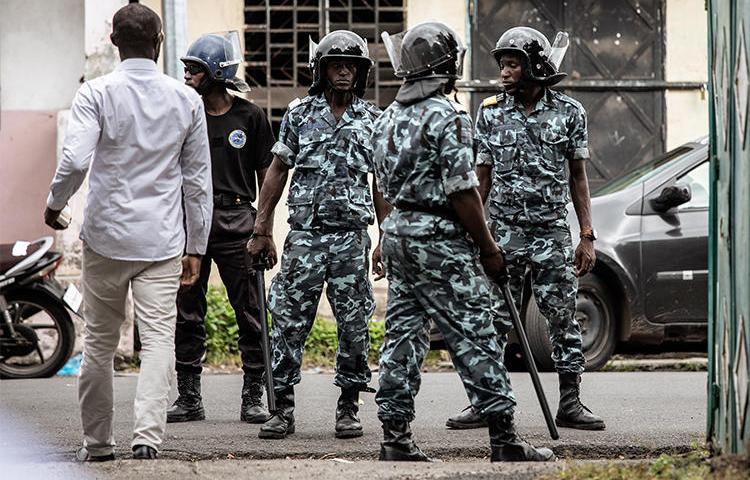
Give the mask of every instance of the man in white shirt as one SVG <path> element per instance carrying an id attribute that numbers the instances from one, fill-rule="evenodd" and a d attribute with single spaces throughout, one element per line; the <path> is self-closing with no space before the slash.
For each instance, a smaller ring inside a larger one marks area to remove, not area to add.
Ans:
<path id="1" fill-rule="evenodd" d="M 113 411 L 113 361 L 129 287 L 132 291 L 141 342 L 141 366 L 134 405 L 133 458 L 155 459 L 164 434 L 170 380 L 174 370 L 174 341 L 176 314 L 176 295 L 180 284 L 192 284 L 199 276 L 201 257 L 205 252 L 212 210 L 212 190 L 210 156 L 203 103 L 193 89 L 157 71 L 156 62 L 163 37 L 159 15 L 141 4 L 129 4 L 114 14 L 112 40 L 123 60 L 114 72 L 83 84 L 74 99 L 61 160 L 51 184 L 44 221 L 53 228 L 63 228 L 57 220 L 66 203 L 80 186 L 91 166 L 88 196 L 81 236 L 83 243 L 84 346 L 79 393 L 84 442 L 76 457 L 85 461 L 114 460 Z"/>

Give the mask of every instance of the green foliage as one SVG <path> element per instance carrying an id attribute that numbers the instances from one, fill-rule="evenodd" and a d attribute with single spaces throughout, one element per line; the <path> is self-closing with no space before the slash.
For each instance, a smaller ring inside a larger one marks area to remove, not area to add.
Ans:
<path id="1" fill-rule="evenodd" d="M 224 286 L 219 288 L 209 287 L 207 295 L 207 311 L 205 320 L 207 352 L 207 360 L 209 364 L 236 363 L 239 352 L 237 341 L 239 330 L 236 321 L 234 312 L 228 300 Z"/>
<path id="2" fill-rule="evenodd" d="M 576 463 L 569 460 L 561 471 L 555 474 L 543 478 L 550 480 L 644 480 L 648 479 L 669 480 L 694 480 L 734 478 L 729 472 L 713 471 L 708 460 L 709 452 L 695 443 L 691 452 L 681 455 L 670 455 L 664 454 L 655 459 L 648 461 L 593 463 Z"/>
<path id="3" fill-rule="evenodd" d="M 227 298 L 225 288 L 210 286 L 207 295 L 206 333 L 207 337 L 207 359 L 209 364 L 239 363 L 239 352 L 237 344 L 238 330 L 234 312 Z M 306 366 L 320 366 L 329 367 L 335 364 L 335 355 L 338 344 L 336 325 L 334 321 L 319 316 L 315 322 L 306 342 L 304 360 Z M 370 363 L 377 363 L 380 348 L 383 342 L 385 331 L 384 322 L 372 320 L 369 325 L 370 338 L 371 342 L 368 356 Z"/>

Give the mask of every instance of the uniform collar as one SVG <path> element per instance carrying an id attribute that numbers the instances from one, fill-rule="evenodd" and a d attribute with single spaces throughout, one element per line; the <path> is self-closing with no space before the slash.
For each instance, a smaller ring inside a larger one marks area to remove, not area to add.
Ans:
<path id="1" fill-rule="evenodd" d="M 139 70 L 156 71 L 157 69 L 156 62 L 150 59 L 144 58 L 131 58 L 124 60 L 116 67 L 120 70 Z"/>
<path id="2" fill-rule="evenodd" d="M 315 97 L 314 106 L 323 110 L 323 119 L 333 128 L 350 123 L 355 118 L 362 116 L 364 106 L 364 102 L 358 97 L 355 94 L 351 103 L 346 109 L 339 122 L 337 122 L 335 117 L 332 112 L 324 93 L 320 93 Z"/>
<path id="3" fill-rule="evenodd" d="M 554 108 L 554 99 L 552 91 L 548 88 L 544 88 L 544 92 L 542 96 L 535 106 L 532 112 L 540 111 L 546 109 L 550 109 Z M 505 94 L 505 104 L 507 108 L 511 109 L 516 108 L 522 111 L 524 110 L 522 104 L 516 102 L 515 97 L 511 95 Z"/>

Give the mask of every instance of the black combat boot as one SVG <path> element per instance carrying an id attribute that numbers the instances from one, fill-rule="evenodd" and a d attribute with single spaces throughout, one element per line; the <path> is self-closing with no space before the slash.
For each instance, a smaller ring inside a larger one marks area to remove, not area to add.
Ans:
<path id="1" fill-rule="evenodd" d="M 294 392 L 293 387 L 289 387 L 283 390 L 277 390 L 275 399 L 276 409 L 260 429 L 258 437 L 264 439 L 282 439 L 295 432 L 294 407 Z"/>
<path id="2" fill-rule="evenodd" d="M 554 453 L 549 448 L 536 448 L 519 437 L 516 432 L 511 415 L 493 416 L 488 422 L 491 450 L 491 462 L 506 461 L 512 462 L 531 461 L 550 461 L 555 459 Z"/>
<path id="3" fill-rule="evenodd" d="M 192 421 L 200 421 L 205 419 L 205 414 L 201 396 L 201 375 L 188 372 L 183 372 L 177 371 L 178 389 L 178 397 L 174 403 L 167 411 L 167 423 L 185 422 Z"/>
<path id="4" fill-rule="evenodd" d="M 342 388 L 340 396 L 337 403 L 336 415 L 335 434 L 336 438 L 353 438 L 363 436 L 362 426 L 357 415 L 359 407 L 359 389 L 355 387 L 346 389 Z"/>
<path id="5" fill-rule="evenodd" d="M 243 378 L 242 400 L 240 416 L 241 421 L 256 424 L 262 424 L 269 420 L 270 415 L 266 410 L 262 402 L 263 386 L 262 379 L 252 377 L 246 374 Z"/>
<path id="6" fill-rule="evenodd" d="M 605 424 L 602 418 L 593 414 L 590 409 L 583 405 L 580 400 L 580 384 L 581 378 L 580 374 L 572 373 L 559 373 L 560 395 L 560 400 L 555 422 L 557 426 L 586 430 L 601 430 L 605 429 Z"/>
<path id="7" fill-rule="evenodd" d="M 446 422 L 446 427 L 450 429 L 469 429 L 486 428 L 487 424 L 485 420 L 477 414 L 476 414 L 471 406 L 468 406 L 459 414 L 449 418 Z"/>
<path id="8" fill-rule="evenodd" d="M 383 439 L 380 452 L 379 460 L 384 461 L 413 461 L 430 462 L 431 460 L 427 455 L 423 453 L 413 440 L 409 422 L 392 420 L 383 421 Z"/>

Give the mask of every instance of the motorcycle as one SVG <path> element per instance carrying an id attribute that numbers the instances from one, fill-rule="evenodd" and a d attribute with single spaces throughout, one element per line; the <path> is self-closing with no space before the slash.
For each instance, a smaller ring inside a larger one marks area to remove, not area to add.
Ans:
<path id="1" fill-rule="evenodd" d="M 0 348 L 0 378 L 10 379 L 51 377 L 67 362 L 73 351 L 75 340 L 75 330 L 71 312 L 77 314 L 82 302 L 81 294 L 72 283 L 65 290 L 53 275 L 63 260 L 62 254 L 51 250 L 53 240 L 50 235 L 31 242 L 18 241 L 13 244 L 0 244 Z"/>

